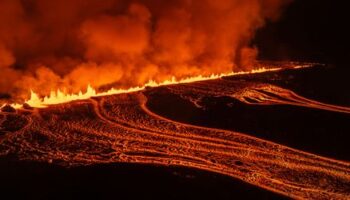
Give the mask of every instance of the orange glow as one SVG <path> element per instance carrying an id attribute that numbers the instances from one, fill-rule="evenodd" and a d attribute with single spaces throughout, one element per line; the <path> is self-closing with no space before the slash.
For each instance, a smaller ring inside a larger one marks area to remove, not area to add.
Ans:
<path id="1" fill-rule="evenodd" d="M 75 94 L 66 93 L 60 90 L 52 90 L 49 96 L 40 97 L 38 93 L 34 91 L 31 91 L 30 99 L 25 101 L 25 105 L 26 104 L 34 108 L 44 108 L 51 105 L 55 105 L 69 102 L 77 100 L 81 100 L 88 99 L 92 97 L 105 96 L 119 94 L 136 92 L 141 91 L 148 87 L 157 87 L 176 84 L 181 84 L 201 81 L 217 79 L 227 76 L 232 76 L 252 74 L 277 71 L 284 69 L 284 67 L 274 67 L 270 68 L 263 67 L 249 71 L 231 72 L 217 74 L 213 74 L 209 76 L 202 76 L 202 75 L 184 78 L 182 79 L 176 79 L 176 77 L 172 77 L 172 79 L 161 82 L 157 82 L 152 80 L 141 86 L 133 87 L 126 89 L 121 89 L 111 88 L 110 90 L 103 92 L 97 92 L 97 90 L 89 85 L 87 87 L 86 92 L 81 91 Z M 314 64 L 299 64 L 287 68 L 294 69 L 300 69 L 310 67 Z M 18 109 L 23 108 L 23 104 L 15 103 L 10 104 L 13 108 Z M 5 104 L 0 107 L 1 109 Z"/>
<path id="2" fill-rule="evenodd" d="M 94 89 L 103 88 L 108 89 L 116 84 L 115 88 L 126 88 L 146 85 L 150 79 L 160 83 L 166 80 L 172 81 L 173 76 L 178 80 L 189 77 L 200 76 L 208 76 L 233 71 L 249 71 L 255 66 L 258 53 L 258 49 L 251 44 L 256 30 L 262 27 L 270 20 L 275 20 L 285 7 L 289 4 L 290 0 L 223 0 L 189 1 L 185 0 L 171 1 L 147 0 L 107 0 L 103 1 L 93 0 L 53 0 L 49 1 L 41 0 L 30 1 L 12 0 L 1 0 L 0 5 L 0 94 L 6 94 L 12 98 L 8 101 L 17 103 L 29 98 L 28 91 L 34 90 L 38 97 L 48 96 L 47 104 L 59 103 L 77 99 L 86 98 L 79 95 L 79 91 L 84 91 L 89 83 Z M 34 96 L 28 103 L 37 106 L 43 106 L 44 99 L 40 100 Z M 64 99 L 57 90 L 64 91 Z M 76 95 L 65 95 L 72 92 Z M 89 93 L 85 96 L 95 96 Z M 52 88 L 54 93 L 50 95 Z"/>
<path id="3" fill-rule="evenodd" d="M 283 68 L 275 67 L 277 68 L 262 68 L 249 71 L 221 73 L 222 74 L 213 74 L 209 76 L 202 76 L 202 75 L 191 77 L 186 78 L 178 80 L 174 77 L 170 80 L 167 80 L 159 83 L 152 80 L 148 81 L 145 85 L 131 88 L 127 89 L 117 89 L 113 88 L 105 92 L 101 92 L 99 93 L 93 88 L 89 85 L 85 93 L 81 91 L 76 94 L 68 94 L 63 92 L 59 90 L 55 91 L 51 91 L 50 95 L 43 98 L 40 98 L 37 92 L 31 91 L 31 95 L 30 99 L 25 101 L 25 103 L 32 107 L 37 108 L 44 108 L 50 105 L 65 103 L 73 101 L 78 100 L 88 99 L 92 97 L 112 95 L 124 93 L 128 93 L 140 91 L 144 90 L 147 87 L 156 87 L 168 85 L 179 84 L 201 81 L 207 80 L 216 79 L 226 76 L 242 75 L 247 74 L 253 74 L 266 72 L 277 71 Z M 12 107 L 19 109 L 24 106 L 20 104 L 11 104 Z M 308 65 L 303 66 L 296 66 L 293 68 L 307 67 Z"/>
<path id="4" fill-rule="evenodd" d="M 28 111 L 20 110 L 16 113 L 0 113 L 1 136 L 0 151 L 0 156 L 15 155 L 20 160 L 47 163 L 51 166 L 60 165 L 64 167 L 75 167 L 102 164 L 114 164 L 118 163 L 181 167 L 203 170 L 228 176 L 258 187 L 281 194 L 293 199 L 348 199 L 349 195 L 350 171 L 350 162 L 333 159 L 310 153 L 270 141 L 255 137 L 259 132 L 242 133 L 234 131 L 189 124 L 177 121 L 165 113 L 161 115 L 158 108 L 150 106 L 154 97 L 162 99 L 155 90 L 153 94 L 145 94 L 141 92 L 107 96 L 81 102 L 74 102 L 46 108 L 28 115 Z M 204 81 L 188 84 L 181 84 L 169 86 L 164 94 L 175 95 L 190 103 L 193 108 L 198 100 L 204 98 L 213 99 L 213 97 L 231 97 L 249 105 L 261 106 L 286 105 L 293 105 L 293 108 L 320 109 L 334 112 L 349 113 L 349 108 L 324 103 L 302 97 L 290 90 L 266 83 L 258 83 L 254 81 L 221 79 L 210 81 Z M 286 128 L 294 126 L 293 118 L 288 118 Z M 90 87 L 90 94 L 81 94 L 79 98 L 85 95 L 104 95 L 95 93 Z M 178 113 L 188 108 L 175 103 L 178 107 Z M 220 121 L 227 115 L 215 115 Z M 33 93 L 33 98 L 42 103 L 39 97 Z M 265 111 L 258 109 L 251 114 Z M 194 81 L 188 78 L 182 82 Z M 204 80 L 203 76 L 194 80 Z M 163 84 L 172 84 L 174 80 Z M 110 93 L 118 93 L 117 89 Z M 241 105 L 235 105 L 238 110 Z M 283 109 L 279 114 L 284 115 Z M 59 96 L 64 94 L 54 94 Z"/>

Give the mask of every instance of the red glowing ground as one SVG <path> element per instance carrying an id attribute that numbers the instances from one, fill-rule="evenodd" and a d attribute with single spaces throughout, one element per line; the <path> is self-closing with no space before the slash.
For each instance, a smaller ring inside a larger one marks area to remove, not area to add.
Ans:
<path id="1" fill-rule="evenodd" d="M 16 112 L 0 112 L 0 155 L 14 155 L 21 160 L 37 161 L 68 166 L 73 166 L 91 165 L 99 163 L 142 163 L 166 166 L 184 166 L 223 174 L 290 197 L 304 199 L 347 199 L 350 194 L 350 163 L 346 161 L 340 161 L 309 153 L 238 132 L 204 127 L 181 123 L 155 113 L 148 105 L 148 94 L 158 90 L 153 88 L 139 92 L 101 97 L 38 109 L 20 110 Z M 199 109 L 206 109 L 202 99 L 218 97 L 232 98 L 248 105 L 270 106 L 281 105 L 288 105 L 344 114 L 350 114 L 350 108 L 322 103 L 305 98 L 287 89 L 266 83 L 246 82 L 239 83 L 228 79 L 219 79 L 207 81 L 169 86 L 158 88 L 189 102 Z M 187 112 L 177 105 L 168 105 L 182 112 Z"/>

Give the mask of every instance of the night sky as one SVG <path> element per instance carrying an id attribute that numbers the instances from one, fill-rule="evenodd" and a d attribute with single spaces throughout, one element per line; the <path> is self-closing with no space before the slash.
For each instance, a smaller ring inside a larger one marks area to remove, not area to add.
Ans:
<path id="1" fill-rule="evenodd" d="M 321 62 L 327 64 L 336 64 L 341 67 L 348 67 L 345 65 L 350 57 L 349 48 L 349 15 L 347 1 L 313 0 L 295 0 L 285 11 L 278 22 L 270 22 L 264 28 L 259 30 L 256 36 L 254 43 L 259 47 L 260 53 L 260 59 L 293 60 Z"/>

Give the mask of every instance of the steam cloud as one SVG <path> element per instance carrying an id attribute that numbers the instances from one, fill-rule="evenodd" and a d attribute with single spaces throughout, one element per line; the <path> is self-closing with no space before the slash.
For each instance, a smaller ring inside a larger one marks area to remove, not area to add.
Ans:
<path id="1" fill-rule="evenodd" d="M 65 88 L 67 92 L 75 92 L 85 88 L 89 84 L 95 87 L 107 87 L 111 85 L 123 87 L 140 85 L 151 79 L 159 81 L 167 79 L 173 76 L 180 78 L 187 76 L 225 72 L 236 70 L 244 70 L 251 66 L 258 51 L 249 44 L 256 30 L 263 25 L 267 19 L 273 20 L 278 18 L 280 11 L 289 1 L 281 0 L 133 0 L 15 0 L 0 0 L 0 95 L 5 93 L 11 95 L 13 99 L 21 99 L 29 97 L 27 92 L 31 89 L 43 95 L 49 93 L 52 89 Z"/>

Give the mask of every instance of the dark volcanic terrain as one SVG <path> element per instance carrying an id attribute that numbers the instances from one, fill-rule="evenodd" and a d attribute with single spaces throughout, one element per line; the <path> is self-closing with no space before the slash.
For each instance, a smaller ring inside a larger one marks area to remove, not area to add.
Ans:
<path id="1" fill-rule="evenodd" d="M 16 111 L 6 108 L 0 114 L 0 165 L 1 190 L 8 191 L 15 196 L 42 199 L 54 199 L 88 197 L 104 198 L 109 196 L 132 198 L 157 198 L 184 199 L 203 198 L 214 199 L 253 198 L 257 196 L 268 199 L 280 198 L 347 199 L 350 194 L 350 153 L 349 149 L 350 95 L 347 88 L 350 82 L 341 71 L 325 66 L 316 66 L 311 68 L 229 77 L 215 80 L 153 88 L 148 88 L 142 92 L 100 97 L 53 106 L 43 109 L 25 109 Z"/>

